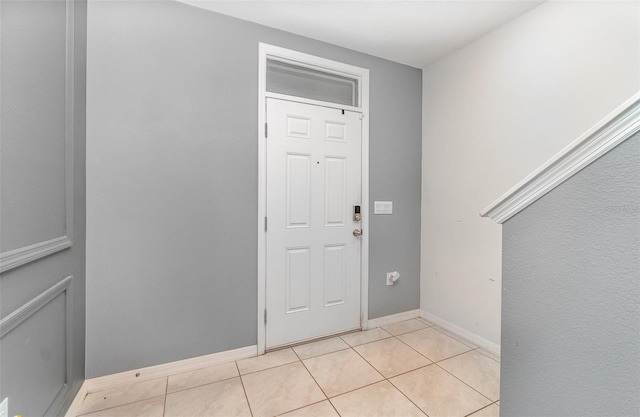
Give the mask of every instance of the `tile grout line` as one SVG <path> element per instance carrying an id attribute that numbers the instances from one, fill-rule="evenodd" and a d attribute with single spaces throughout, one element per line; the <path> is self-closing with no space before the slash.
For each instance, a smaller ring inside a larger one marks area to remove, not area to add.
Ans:
<path id="1" fill-rule="evenodd" d="M 325 401 L 326 400 L 330 399 L 324 390 L 320 385 L 308 368 L 304 362 L 294 350 L 294 354 L 295 354 L 299 361 L 305 369 L 314 382 L 318 387 L 321 391 L 325 397 Z M 322 356 L 321 354 L 317 357 Z"/>
<path id="2" fill-rule="evenodd" d="M 168 386 L 169 376 L 167 376 L 166 379 L 166 383 L 164 399 L 163 408 L 163 417 L 165 417 L 166 413 L 166 408 L 168 392 Z"/>
<path id="3" fill-rule="evenodd" d="M 240 380 L 244 395 L 251 417 L 253 417 L 253 412 L 251 408 L 250 401 L 249 403 L 248 397 L 242 376 L 240 373 L 239 367 L 237 361 L 234 361 L 234 363 L 238 372 L 238 376 Z"/>
<path id="4" fill-rule="evenodd" d="M 452 373 L 448 371 L 439 365 L 439 363 L 452 358 L 463 355 L 476 350 L 480 347 L 472 348 L 469 346 L 444 333 L 440 332 L 442 334 L 448 337 L 457 342 L 462 344 L 470 349 L 466 351 L 437 361 L 434 361 L 429 358 L 412 347 L 398 337 L 402 335 L 416 332 L 427 329 L 424 329 L 419 329 L 414 331 L 391 336 L 393 337 L 413 350 L 421 356 L 431 361 L 431 363 L 427 365 L 399 374 L 389 378 L 386 378 L 383 374 L 383 377 L 397 389 L 410 401 L 417 407 L 417 405 L 409 398 L 397 387 L 393 383 L 390 379 L 421 369 L 425 368 L 431 365 L 436 365 L 442 370 L 448 374 L 452 376 L 485 398 L 493 402 L 480 409 L 473 411 L 470 415 L 482 409 L 487 407 L 492 404 L 500 400 L 495 400 L 495 401 L 485 395 Z M 360 355 L 363 359 L 373 367 L 362 355 Z M 419 406 L 418 408 L 426 414 Z M 434 328 L 437 332 L 439 330 Z M 490 359 L 494 359 L 487 356 Z M 434 326 L 429 326 L 432 328 Z M 375 342 L 369 342 L 374 343 Z"/>
<path id="5" fill-rule="evenodd" d="M 409 398 L 409 397 L 390 381 L 390 379 L 399 375 L 395 375 L 392 377 L 388 378 L 379 371 L 365 358 L 356 350 L 352 349 L 364 360 L 384 378 L 383 381 L 378 381 L 374 383 L 364 386 L 367 387 L 376 384 L 380 382 L 386 381 L 410 402 L 419 410 L 428 417 L 427 413 L 423 410 Z M 407 373 L 422 368 L 422 367 L 413 370 L 407 371 Z M 361 387 L 356 389 L 348 392 L 352 392 L 358 389 L 365 388 Z M 397 337 L 392 335 L 393 338 L 396 338 L 396 340 L 400 340 Z M 425 367 L 431 365 L 425 365 Z M 342 395 L 347 393 L 343 393 Z M 387 339 L 382 339 L 385 340 Z"/>
<path id="6" fill-rule="evenodd" d="M 174 394 L 192 389 L 200 388 L 205 386 L 215 384 L 221 382 L 228 381 L 232 379 L 240 377 L 240 374 L 237 375 L 232 377 L 225 378 L 211 382 L 209 382 L 184 388 L 178 389 L 169 393 L 168 390 L 166 395 Z M 178 375 L 179 374 L 174 374 L 174 375 Z"/>
<path id="7" fill-rule="evenodd" d="M 467 417 L 472 416 L 474 414 L 491 406 L 495 404 L 495 402 L 493 402 L 481 408 L 470 413 L 464 416 Z"/>
<path id="8" fill-rule="evenodd" d="M 432 359 L 423 354 L 413 347 L 398 337 L 394 336 L 396 339 L 414 351 L 421 356 L 425 358 L 431 362 L 431 364 L 436 363 Z"/>
<path id="9" fill-rule="evenodd" d="M 349 344 L 346 340 L 343 339 L 344 342 L 351 348 L 355 348 L 355 347 L 364 345 L 372 343 L 394 337 L 394 336 L 385 331 L 385 333 L 389 334 L 389 336 L 384 337 L 370 341 L 353 345 Z M 372 330 L 374 329 L 369 329 Z"/>
<path id="10" fill-rule="evenodd" d="M 304 362 L 300 357 L 296 351 L 292 349 L 307 372 L 321 391 L 325 397 L 325 399 L 319 402 L 307 405 L 303 407 L 299 408 L 299 409 L 303 408 L 319 403 L 323 401 L 327 401 L 335 411 L 338 416 L 340 417 L 340 414 L 323 389 L 310 371 Z M 340 338 L 343 342 L 348 345 L 347 341 L 346 343 L 340 336 Z M 286 413 L 290 412 L 296 410 L 291 410 Z M 319 355 L 315 357 L 323 356 Z M 351 349 L 351 347 L 348 348 Z M 341 349 L 344 350 L 346 349 Z M 329 352 L 332 353 L 334 352 Z"/>
<path id="11" fill-rule="evenodd" d="M 335 396 L 333 398 L 364 388 L 377 384 L 384 381 L 388 382 L 395 389 L 405 398 L 418 409 L 422 413 L 427 417 L 429 416 L 422 408 L 418 407 L 418 404 L 414 403 L 400 388 L 396 387 L 394 383 L 390 379 L 402 374 L 395 375 L 388 378 L 379 371 L 363 356 L 356 350 L 352 348 L 357 355 L 358 355 L 382 376 L 383 380 L 381 381 L 377 381 L 359 388 L 354 389 L 350 391 L 344 392 Z M 423 368 L 432 364 L 422 366 L 419 368 L 413 369 L 410 371 L 404 372 L 406 373 L 415 371 L 417 369 Z M 392 335 L 392 337 L 398 340 L 398 338 Z M 379 339 L 382 340 L 390 339 L 391 338 Z M 331 402 L 331 400 L 328 401 Z M 373 343 L 375 342 L 370 342 Z M 358 345 L 361 346 L 363 345 Z M 425 355 L 420 355 L 423 356 Z"/>
<path id="12" fill-rule="evenodd" d="M 490 404 L 487 404 L 487 406 L 496 401 L 499 401 L 497 400 L 493 400 L 482 393 L 455 375 L 439 365 L 438 363 L 435 363 L 440 369 L 447 373 L 461 382 L 465 385 L 467 386 L 491 402 Z"/>
<path id="13" fill-rule="evenodd" d="M 162 395 L 158 395 L 151 397 L 137 400 L 130 402 L 120 404 L 101 409 L 95 410 L 92 411 L 88 413 L 80 414 L 76 417 L 80 417 L 103 411 L 110 410 L 120 407 L 135 404 L 140 402 L 147 401 L 164 396 Z"/>
<path id="14" fill-rule="evenodd" d="M 406 394 L 390 380 L 387 381 L 399 392 L 410 402 L 427 417 L 429 417 L 428 413 L 420 407 Z M 422 368 L 417 368 L 420 369 Z"/>

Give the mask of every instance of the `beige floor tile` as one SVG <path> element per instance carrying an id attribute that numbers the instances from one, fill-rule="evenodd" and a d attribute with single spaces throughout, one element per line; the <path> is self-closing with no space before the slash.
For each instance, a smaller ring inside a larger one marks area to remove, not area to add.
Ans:
<path id="1" fill-rule="evenodd" d="M 240 378 L 236 377 L 218 382 L 170 394 L 167 395 L 166 402 L 165 417 L 203 416 L 212 417 L 250 417 L 251 413 L 249 409 Z"/>
<path id="2" fill-rule="evenodd" d="M 354 351 L 352 349 L 348 349 L 324 355 L 309 359 L 303 361 L 304 363 L 327 396 L 332 397 L 373 383 L 384 379 L 377 371 Z"/>
<path id="3" fill-rule="evenodd" d="M 340 350 L 349 348 L 349 345 L 344 342 L 341 338 L 337 337 L 328 339 L 306 344 L 294 347 L 293 349 L 300 359 L 305 359 Z"/>
<path id="4" fill-rule="evenodd" d="M 498 362 L 500 362 L 500 356 L 488 351 L 484 349 L 477 349 L 478 352 L 483 354 L 484 355 L 489 357 Z"/>
<path id="5" fill-rule="evenodd" d="M 433 328 L 450 337 L 470 347 L 470 348 L 474 349 L 478 348 L 478 346 L 462 337 L 455 334 L 438 326 L 434 326 Z"/>
<path id="6" fill-rule="evenodd" d="M 169 393 L 204 385 L 239 376 L 235 362 L 230 362 L 192 371 L 169 376 L 168 381 L 168 387 L 167 392 Z"/>
<path id="7" fill-rule="evenodd" d="M 346 335 L 340 336 L 344 341 L 351 346 L 355 346 L 367 343 L 386 338 L 391 337 L 391 334 L 385 331 L 381 328 L 374 328 L 366 331 L 351 333 Z"/>
<path id="8" fill-rule="evenodd" d="M 399 391 L 387 381 L 382 381 L 375 384 L 332 398 L 331 401 L 342 417 L 424 417 L 423 413 Z"/>
<path id="9" fill-rule="evenodd" d="M 445 360 L 439 363 L 440 366 L 473 388 L 494 401 L 499 400 L 500 388 L 500 364 L 494 360 L 475 351 L 471 351 L 461 355 Z"/>
<path id="10" fill-rule="evenodd" d="M 163 417 L 165 397 L 163 396 L 153 398 L 133 403 L 88 414 L 84 414 L 82 417 L 129 417 L 133 416 L 140 417 Z"/>
<path id="11" fill-rule="evenodd" d="M 431 365 L 391 379 L 392 383 L 428 415 L 434 417 L 463 417 L 491 403 L 491 401 L 475 391 L 436 365 Z"/>
<path id="12" fill-rule="evenodd" d="M 409 320 L 381 327 L 386 331 L 394 336 L 423 329 L 428 327 L 427 325 L 417 319 Z"/>
<path id="13" fill-rule="evenodd" d="M 91 393 L 86 397 L 82 405 L 80 414 L 86 414 L 97 411 L 139 401 L 165 395 L 166 391 L 167 377 L 146 381 L 126 384 L 110 389 Z"/>
<path id="14" fill-rule="evenodd" d="M 432 328 L 428 328 L 422 330 L 397 336 L 398 338 L 429 359 L 435 362 L 470 350 L 469 347 Z"/>
<path id="15" fill-rule="evenodd" d="M 427 365 L 432 362 L 418 353 L 396 338 L 390 338 L 358 346 L 354 348 L 362 357 L 387 378 L 392 377 Z"/>
<path id="16" fill-rule="evenodd" d="M 268 417 L 277 415 L 327 399 L 301 362 L 294 363 L 245 375 L 242 378 L 251 409 L 254 417 Z"/>
<path id="17" fill-rule="evenodd" d="M 237 361 L 238 367 L 241 375 L 247 374 L 247 373 L 259 371 L 298 361 L 298 358 L 292 349 L 283 349 L 252 358 Z"/>
<path id="18" fill-rule="evenodd" d="M 339 417 L 338 413 L 335 410 L 328 400 L 326 400 L 319 403 L 314 404 L 291 412 L 280 415 L 279 417 Z"/>
<path id="19" fill-rule="evenodd" d="M 491 404 L 491 405 L 480 410 L 470 415 L 469 417 L 499 417 L 499 407 L 495 404 Z"/>

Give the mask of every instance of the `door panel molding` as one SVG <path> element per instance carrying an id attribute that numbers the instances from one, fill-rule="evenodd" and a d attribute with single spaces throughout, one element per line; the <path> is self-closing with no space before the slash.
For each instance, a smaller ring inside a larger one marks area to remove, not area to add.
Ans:
<path id="1" fill-rule="evenodd" d="M 364 233 L 361 238 L 360 323 L 363 330 L 368 328 L 368 311 L 369 227 L 369 127 L 368 115 L 369 107 L 369 70 L 362 68 L 259 42 L 258 134 L 258 243 L 258 282 L 257 337 L 258 355 L 265 354 L 266 338 L 266 232 L 267 227 L 266 208 L 266 137 L 268 133 L 266 126 L 266 103 L 267 97 L 359 112 L 362 119 L 361 171 L 361 209 L 362 215 L 361 226 Z M 348 75 L 359 80 L 359 106 L 355 107 L 266 92 L 266 74 L 268 58 L 292 63 L 333 73 Z M 331 140 L 340 140 L 334 131 L 330 131 Z"/>
<path id="2" fill-rule="evenodd" d="M 74 202 L 73 187 L 74 109 L 74 36 L 75 32 L 74 23 L 74 0 L 66 0 L 66 43 L 65 48 L 66 52 L 65 63 L 65 138 L 64 142 L 65 152 L 65 163 L 64 186 L 65 192 L 64 235 L 0 253 L 0 274 L 16 267 L 23 265 L 73 246 L 73 224 L 74 220 L 73 207 Z"/>

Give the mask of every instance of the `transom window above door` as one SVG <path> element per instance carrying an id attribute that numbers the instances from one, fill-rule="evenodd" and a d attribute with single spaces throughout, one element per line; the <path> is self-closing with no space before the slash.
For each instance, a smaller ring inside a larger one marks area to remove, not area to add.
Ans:
<path id="1" fill-rule="evenodd" d="M 353 107 L 359 107 L 359 79 L 340 74 L 312 68 L 292 62 L 268 58 L 266 68 L 266 92 L 292 96 Z"/>

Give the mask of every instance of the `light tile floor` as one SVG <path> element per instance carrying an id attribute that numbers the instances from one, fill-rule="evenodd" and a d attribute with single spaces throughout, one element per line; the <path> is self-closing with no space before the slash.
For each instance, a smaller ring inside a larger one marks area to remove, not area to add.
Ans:
<path id="1" fill-rule="evenodd" d="M 412 416 L 445 417 L 499 417 L 499 358 L 469 342 L 421 319 L 414 319 L 379 328 L 345 335 L 272 352 L 262 356 L 213 366 L 199 370 L 117 387 L 89 394 L 83 402 L 80 415 L 84 417 L 203 417 L 207 416 L 232 417 L 236 416 L 259 417 L 285 416 L 290 417 Z"/>

